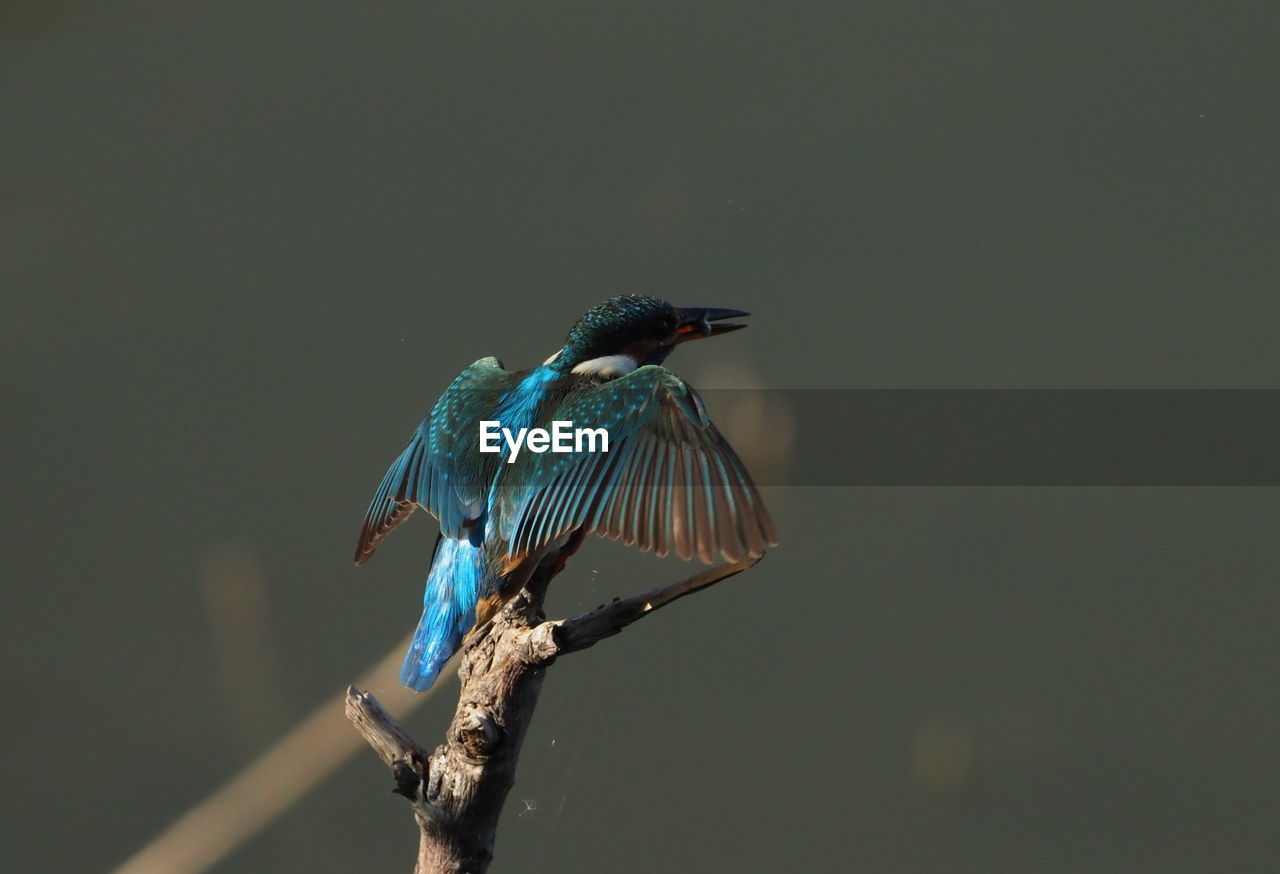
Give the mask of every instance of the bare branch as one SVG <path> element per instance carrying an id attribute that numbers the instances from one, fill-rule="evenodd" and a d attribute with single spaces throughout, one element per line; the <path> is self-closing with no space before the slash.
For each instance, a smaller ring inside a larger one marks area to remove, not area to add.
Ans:
<path id="1" fill-rule="evenodd" d="M 420 789 L 425 772 L 426 752 L 403 730 L 399 724 L 371 693 L 357 691 L 354 686 L 348 686 L 344 709 L 347 717 L 365 740 L 392 771 L 396 781 L 395 793 L 415 801 L 421 799 Z"/>
<path id="2" fill-rule="evenodd" d="M 424 752 L 406 733 L 371 693 L 358 691 L 352 686 L 348 686 L 345 703 L 345 713 L 356 729 L 388 766 L 393 766 L 396 762 L 425 757 Z"/>
<path id="3" fill-rule="evenodd" d="M 758 563 L 758 558 L 710 568 L 681 581 L 616 601 L 571 619 L 546 621 L 541 612 L 547 586 L 561 564 L 553 557 L 537 570 L 528 584 L 486 625 L 470 633 L 461 652 L 459 704 L 443 743 L 428 757 L 371 695 L 349 687 L 346 702 L 347 716 L 394 774 L 397 792 L 411 800 L 421 835 L 415 874 L 483 874 L 490 862 L 500 812 L 514 780 L 516 761 L 535 708 L 546 668 L 557 656 L 585 649 L 679 598 L 707 588 Z"/>
<path id="4" fill-rule="evenodd" d="M 745 559 L 737 563 L 717 565 L 681 581 L 625 599 L 620 599 L 574 618 L 553 623 L 558 627 L 554 634 L 560 655 L 588 648 L 603 639 L 619 633 L 622 629 L 680 598 L 702 590 L 752 567 L 759 562 L 760 557 Z"/>

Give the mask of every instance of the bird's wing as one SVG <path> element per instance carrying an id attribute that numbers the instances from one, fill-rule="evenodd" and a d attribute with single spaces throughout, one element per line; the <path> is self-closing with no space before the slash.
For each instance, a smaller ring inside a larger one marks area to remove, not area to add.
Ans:
<path id="1" fill-rule="evenodd" d="M 472 364 L 455 379 L 414 433 L 408 445 L 386 472 L 367 510 L 355 554 L 356 565 L 368 559 L 383 538 L 419 506 L 439 519 L 443 535 L 459 537 L 464 522 L 477 518 L 483 510 L 486 497 L 484 463 L 479 453 L 479 421 L 493 409 L 499 396 L 518 381 L 517 375 L 505 370 L 497 357 L 487 357 Z"/>
<path id="2" fill-rule="evenodd" d="M 664 556 L 671 550 L 685 560 L 695 555 L 708 564 L 720 556 L 730 561 L 758 555 L 777 542 L 773 523 L 744 465 L 710 420 L 699 396 L 680 377 L 660 366 L 649 365 L 571 396 L 554 412 L 557 419 L 573 421 L 573 427 L 607 428 L 609 438 L 608 452 L 524 453 L 499 478 L 500 525 L 511 556 L 523 555 L 579 527 Z"/>

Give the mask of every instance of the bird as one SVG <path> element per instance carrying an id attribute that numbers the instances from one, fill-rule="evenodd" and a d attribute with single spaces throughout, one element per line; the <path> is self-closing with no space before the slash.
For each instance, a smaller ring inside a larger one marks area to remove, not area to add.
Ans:
<path id="1" fill-rule="evenodd" d="M 440 529 L 426 582 L 421 616 L 402 666 L 400 682 L 417 691 L 427 690 L 468 633 L 484 626 L 545 561 L 558 573 L 590 532 L 663 556 L 670 553 L 708 563 L 756 558 L 778 543 L 775 526 L 744 464 L 714 424 L 696 390 L 663 363 L 678 344 L 739 331 L 748 312 L 726 308 L 678 307 L 657 297 L 625 293 L 595 305 L 573 324 L 562 346 L 536 368 L 509 372 L 496 357 L 481 358 L 462 371 L 437 401 L 383 477 L 364 516 L 354 560 L 362 565 L 389 533 L 420 507 L 438 520 Z M 482 423 L 498 424 L 512 434 L 558 422 L 605 430 L 608 439 L 562 452 L 529 450 L 506 454 L 481 450 Z"/>

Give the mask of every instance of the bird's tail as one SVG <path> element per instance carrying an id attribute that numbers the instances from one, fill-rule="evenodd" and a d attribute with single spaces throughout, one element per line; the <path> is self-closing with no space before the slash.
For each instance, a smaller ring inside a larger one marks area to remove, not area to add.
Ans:
<path id="1" fill-rule="evenodd" d="M 424 691 L 432 685 L 442 667 L 457 649 L 462 638 L 474 625 L 477 604 L 485 578 L 485 557 L 483 544 L 474 544 L 468 538 L 458 539 L 443 536 L 438 544 L 426 585 L 423 612 L 401 670 L 401 683 L 417 691 Z"/>

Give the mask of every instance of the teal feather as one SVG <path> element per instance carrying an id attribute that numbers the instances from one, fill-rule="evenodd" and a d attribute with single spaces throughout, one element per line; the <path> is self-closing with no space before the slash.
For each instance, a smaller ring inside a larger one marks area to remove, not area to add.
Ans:
<path id="1" fill-rule="evenodd" d="M 677 308 L 655 298 L 627 294 L 592 308 L 575 324 L 561 351 L 544 365 L 526 373 L 507 372 L 496 358 L 482 358 L 463 371 L 442 395 L 385 474 L 365 514 L 354 560 L 365 562 L 386 535 L 419 507 L 439 519 L 441 533 L 424 594 L 424 609 L 401 673 L 403 683 L 419 690 L 429 687 L 476 620 L 479 603 L 492 610 L 496 596 L 519 587 L 522 577 L 579 532 L 594 532 L 661 555 L 671 553 L 708 562 L 757 556 L 777 542 L 773 524 L 743 464 L 713 424 L 699 396 L 683 379 L 660 365 L 676 343 L 676 330 L 720 334 L 741 326 L 709 327 L 711 321 L 743 315 L 740 311 Z M 512 432 L 569 420 L 575 428 L 604 428 L 609 436 L 608 452 L 535 453 L 526 446 L 510 465 L 502 453 L 480 453 L 480 422 L 496 420 Z M 645 364 L 622 376 L 576 367 L 611 355 Z"/>

